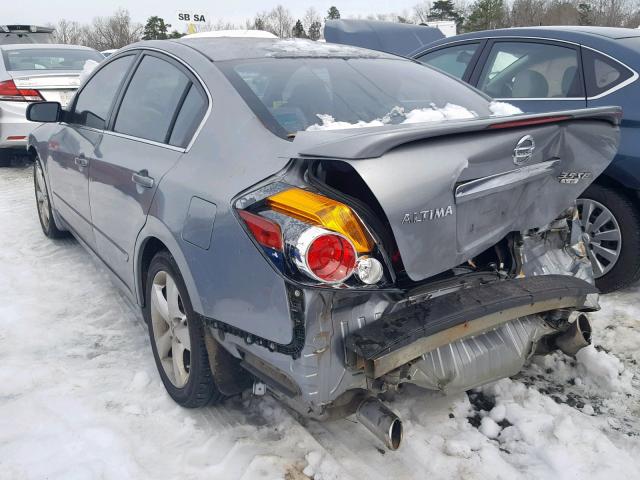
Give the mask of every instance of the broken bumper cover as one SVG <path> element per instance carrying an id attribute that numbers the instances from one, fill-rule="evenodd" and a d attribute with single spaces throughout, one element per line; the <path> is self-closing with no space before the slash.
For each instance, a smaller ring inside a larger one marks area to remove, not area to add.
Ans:
<path id="1" fill-rule="evenodd" d="M 592 310 L 593 300 L 587 297 L 598 293 L 597 289 L 586 281 L 564 275 L 545 275 L 502 281 L 466 289 L 410 305 L 402 309 L 382 317 L 349 335 L 346 339 L 349 367 L 363 369 L 368 378 L 376 379 L 420 357 L 426 353 L 464 338 L 490 331 L 514 319 L 559 309 Z"/>

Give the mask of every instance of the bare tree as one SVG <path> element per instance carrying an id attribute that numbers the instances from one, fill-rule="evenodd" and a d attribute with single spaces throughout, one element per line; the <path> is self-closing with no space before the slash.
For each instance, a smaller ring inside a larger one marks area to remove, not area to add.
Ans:
<path id="1" fill-rule="evenodd" d="M 413 8 L 413 18 L 416 23 L 420 24 L 421 23 L 427 23 L 429 19 L 429 14 L 431 9 L 432 3 L 431 1 L 423 1 L 422 3 L 416 4 Z"/>
<path id="2" fill-rule="evenodd" d="M 309 33 L 311 26 L 314 22 L 318 22 L 322 23 L 322 18 L 314 7 L 309 7 L 305 13 L 302 19 L 302 23 L 305 30 Z"/>
<path id="3" fill-rule="evenodd" d="M 112 16 L 106 17 L 98 17 L 94 19 L 91 26 L 87 31 L 86 40 L 86 44 L 98 50 L 110 49 L 123 47 L 129 44 L 140 40 L 143 28 L 141 24 L 132 22 L 129 12 L 124 9 L 118 9 Z"/>
<path id="4" fill-rule="evenodd" d="M 83 27 L 78 21 L 70 21 L 62 18 L 56 25 L 52 25 L 55 29 L 53 35 L 56 43 L 79 45 L 84 45 L 86 40 L 86 27 Z"/>
<path id="5" fill-rule="evenodd" d="M 281 5 L 278 5 L 268 13 L 268 30 L 270 31 L 280 38 L 285 38 L 290 37 L 294 21 L 290 11 Z"/>

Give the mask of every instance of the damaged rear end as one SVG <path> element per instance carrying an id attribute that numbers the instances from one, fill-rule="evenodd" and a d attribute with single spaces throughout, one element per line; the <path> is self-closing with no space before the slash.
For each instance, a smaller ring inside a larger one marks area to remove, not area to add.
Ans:
<path id="1" fill-rule="evenodd" d="M 239 217 L 257 247 L 291 287 L 296 314 L 294 335 L 301 337 L 298 350 L 285 356 L 275 345 L 266 349 L 235 345 L 242 351 L 244 366 L 264 381 L 276 395 L 304 414 L 319 418 L 353 413 L 392 449 L 398 447 L 402 429 L 398 417 L 372 397 L 384 392 L 397 391 L 405 382 L 444 392 L 461 391 L 518 373 L 530 355 L 561 349 L 571 355 L 590 341 L 590 329 L 585 313 L 598 309 L 597 294 L 575 207 L 575 200 L 608 165 L 618 149 L 620 111 L 614 107 L 537 115 L 524 115 L 508 119 L 488 118 L 467 121 L 300 133 L 292 144 L 297 154 L 286 171 L 239 197 L 234 204 Z"/>

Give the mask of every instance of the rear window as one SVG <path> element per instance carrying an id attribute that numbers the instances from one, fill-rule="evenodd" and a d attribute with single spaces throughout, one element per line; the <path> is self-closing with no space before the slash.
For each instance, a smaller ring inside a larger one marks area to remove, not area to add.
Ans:
<path id="1" fill-rule="evenodd" d="M 51 70 L 82 70 L 86 61 L 91 60 L 99 62 L 105 58 L 99 52 L 91 50 L 69 49 L 59 48 L 61 49 L 49 48 L 45 49 L 35 48 L 26 48 L 22 49 L 15 49 L 3 50 L 3 55 L 5 67 L 8 71 Z"/>
<path id="2" fill-rule="evenodd" d="M 438 71 L 415 62 L 399 59 L 287 58 L 234 61 L 219 63 L 221 69 L 265 125 L 280 136 L 289 136 L 303 130 L 331 122 L 360 126 L 364 124 L 396 124 L 408 120 L 412 112 L 421 112 L 423 118 L 433 110 L 435 117 L 445 110 L 450 113 L 452 106 L 457 114 L 466 111 L 471 112 L 467 118 L 490 116 L 489 100 L 468 86 Z"/>
<path id="3" fill-rule="evenodd" d="M 633 72 L 623 65 L 609 57 L 589 49 L 583 48 L 583 59 L 587 92 L 588 97 L 594 97 L 605 93 L 626 81 L 633 76 Z"/>

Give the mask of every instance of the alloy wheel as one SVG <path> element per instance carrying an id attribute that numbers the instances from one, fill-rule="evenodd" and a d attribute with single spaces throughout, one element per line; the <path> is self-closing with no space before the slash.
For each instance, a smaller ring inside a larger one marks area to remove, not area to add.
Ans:
<path id="1" fill-rule="evenodd" d="M 592 199 L 583 198 L 576 201 L 584 234 L 584 240 L 588 255 L 592 263 L 594 275 L 596 279 L 605 275 L 615 266 L 620 256 L 622 241 L 622 237 L 619 223 L 611 211 L 604 205 Z"/>
<path id="2" fill-rule="evenodd" d="M 165 373 L 173 385 L 178 388 L 183 388 L 189 378 L 191 363 L 191 348 L 188 321 L 176 283 L 169 273 L 165 271 L 160 271 L 154 276 L 151 292 L 151 316 L 153 335 L 158 355 Z"/>

